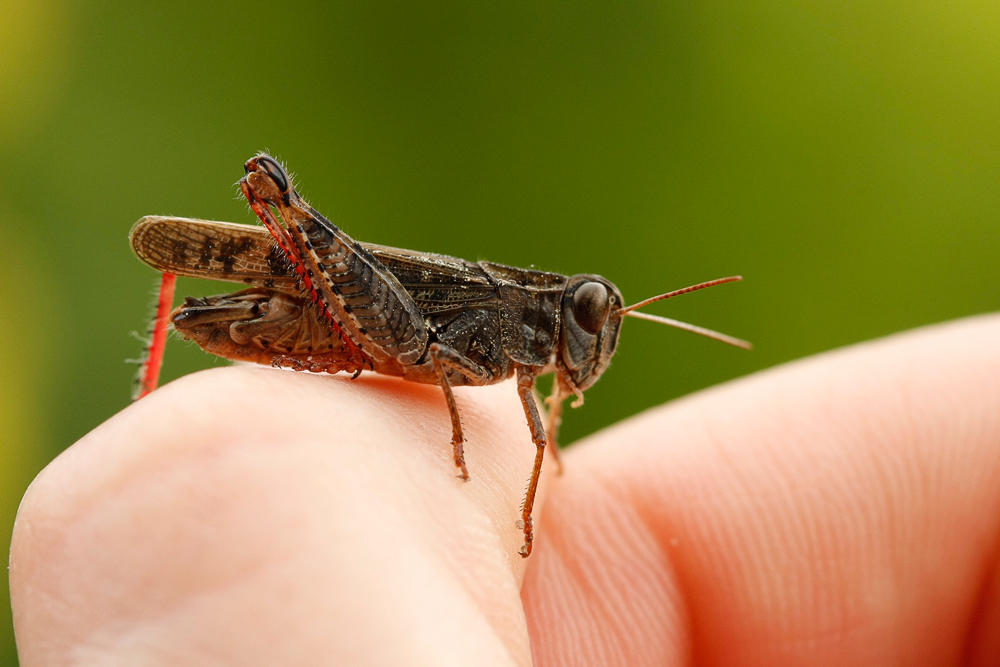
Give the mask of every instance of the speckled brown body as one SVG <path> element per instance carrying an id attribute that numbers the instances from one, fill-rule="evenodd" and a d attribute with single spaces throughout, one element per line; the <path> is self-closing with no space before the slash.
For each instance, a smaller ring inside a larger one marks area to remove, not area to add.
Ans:
<path id="1" fill-rule="evenodd" d="M 575 394 L 581 404 L 582 392 L 598 380 L 615 352 L 624 315 L 652 316 L 628 312 L 642 304 L 625 308 L 618 288 L 601 276 L 586 274 L 570 276 L 357 242 L 306 203 L 296 192 L 285 170 L 271 156 L 259 155 L 246 162 L 246 175 L 240 182 L 241 191 L 265 227 L 149 215 L 134 226 L 130 236 L 133 249 L 141 259 L 163 273 L 247 283 L 251 288 L 228 295 L 188 300 L 170 315 L 175 330 L 207 351 L 225 358 L 309 371 L 358 373 L 367 370 L 442 387 L 452 419 L 454 458 L 464 480 L 469 478 L 464 458 L 462 424 L 451 386 L 492 384 L 517 375 L 518 391 L 537 452 L 521 514 L 525 541 L 521 556 L 531 554 L 533 535 L 531 514 L 546 444 L 554 441 L 564 398 Z M 537 375 L 555 372 L 547 429 L 543 425 L 532 393 Z M 657 299 L 740 278 L 735 276 L 653 298 Z M 731 342 L 727 337 L 683 324 L 691 330 Z"/>

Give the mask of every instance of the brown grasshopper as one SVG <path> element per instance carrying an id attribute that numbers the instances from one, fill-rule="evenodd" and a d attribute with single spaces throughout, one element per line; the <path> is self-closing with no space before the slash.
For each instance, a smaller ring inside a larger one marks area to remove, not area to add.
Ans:
<path id="1" fill-rule="evenodd" d="M 229 223 L 156 216 L 143 217 L 130 232 L 131 247 L 139 258 L 165 275 L 157 319 L 140 396 L 155 388 L 175 274 L 249 284 L 250 288 L 232 294 L 199 299 L 189 298 L 168 317 L 176 331 L 208 352 L 225 358 L 316 372 L 351 372 L 356 376 L 365 370 L 441 386 L 451 415 L 453 455 L 461 477 L 468 481 L 462 425 L 451 387 L 489 385 L 515 376 L 536 453 L 519 523 L 524 535 L 523 558 L 532 553 L 532 512 L 546 443 L 554 444 L 564 398 L 575 395 L 574 407 L 582 404 L 583 392 L 598 380 L 615 352 L 623 318 L 629 315 L 678 327 L 747 349 L 750 343 L 681 322 L 635 311 L 649 303 L 742 278 L 735 276 L 706 282 L 625 306 L 620 291 L 609 280 L 593 274 L 564 275 L 357 242 L 315 210 L 297 194 L 285 170 L 271 157 L 261 154 L 247 161 L 240 189 L 266 228 Z M 555 373 L 547 424 L 543 426 L 533 395 L 537 375 Z"/>

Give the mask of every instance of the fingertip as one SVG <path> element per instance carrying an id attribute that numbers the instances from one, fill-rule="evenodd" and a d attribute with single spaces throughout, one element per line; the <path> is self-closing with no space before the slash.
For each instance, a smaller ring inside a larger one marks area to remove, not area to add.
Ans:
<path id="1" fill-rule="evenodd" d="M 82 649 L 93 657 L 163 651 L 179 660 L 207 646 L 245 656 L 251 648 L 276 658 L 295 644 L 328 643 L 328 633 L 291 627 L 294 617 L 324 618 L 352 646 L 364 642 L 371 628 L 363 622 L 395 610 L 415 624 L 434 622 L 420 641 L 422 652 L 442 626 L 416 606 L 393 607 L 404 599 L 439 598 L 433 607 L 470 630 L 464 640 L 439 642 L 447 651 L 488 646 L 516 657 L 529 655 L 518 595 L 520 533 L 514 528 L 522 483 L 530 470 L 533 451 L 516 392 L 510 385 L 456 391 L 469 440 L 470 484 L 458 478 L 452 457 L 450 421 L 439 388 L 374 377 L 355 381 L 251 368 L 226 368 L 189 376 L 164 387 L 115 416 L 58 457 L 34 482 L 19 513 L 11 559 L 11 585 L 23 664 L 53 664 Z M 219 647 L 224 637 L 243 637 L 244 645 Z M 262 600 L 283 599 L 281 608 L 261 608 Z M 122 644 L 140 635 L 146 638 L 134 646 Z"/>

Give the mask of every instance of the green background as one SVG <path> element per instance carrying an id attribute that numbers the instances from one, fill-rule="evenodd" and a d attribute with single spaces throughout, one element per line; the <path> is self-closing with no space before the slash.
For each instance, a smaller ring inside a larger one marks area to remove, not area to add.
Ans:
<path id="1" fill-rule="evenodd" d="M 305 198 L 359 240 L 569 273 L 593 271 L 614 280 L 629 301 L 719 276 L 742 272 L 746 280 L 647 309 L 749 339 L 757 346 L 749 353 L 650 323 L 629 321 L 611 370 L 587 395 L 587 407 L 565 415 L 564 443 L 687 392 L 802 356 L 921 325 L 996 309 L 1000 302 L 1000 7 L 996 0 L 779 0 L 588 3 L 526 2 L 265 3 L 159 2 L 140 9 L 128 3 L 9 0 L 0 3 L 0 301 L 0 540 L 6 546 L 18 501 L 37 470 L 71 443 L 127 405 L 139 344 L 128 332 L 145 330 L 157 277 L 128 250 L 127 231 L 142 214 L 168 214 L 243 222 L 254 220 L 234 187 L 246 158 L 265 148 L 288 163 Z M 223 363 L 173 339 L 168 348 L 165 379 Z M 0 605 L 0 663 L 16 663 L 7 601 Z M 178 296 L 229 291 L 226 287 L 181 279 Z"/>

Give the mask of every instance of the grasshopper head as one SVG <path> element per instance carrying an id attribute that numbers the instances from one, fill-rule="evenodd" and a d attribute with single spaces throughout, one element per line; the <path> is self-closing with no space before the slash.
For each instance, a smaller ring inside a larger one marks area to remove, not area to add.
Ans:
<path id="1" fill-rule="evenodd" d="M 601 276 L 586 274 L 572 276 L 562 298 L 562 326 L 560 346 L 560 353 L 563 364 L 570 373 L 573 384 L 580 390 L 585 390 L 597 381 L 607 367 L 616 349 L 622 320 L 618 313 L 623 304 L 622 295 L 615 285 Z"/>
<path id="2" fill-rule="evenodd" d="M 621 294 L 613 284 L 600 276 L 581 274 L 570 278 L 562 303 L 562 334 L 560 351 L 563 363 L 570 373 L 572 381 L 578 390 L 583 391 L 596 382 L 607 367 L 615 351 L 622 322 L 625 316 L 648 320 L 685 330 L 744 349 L 751 349 L 750 343 L 721 333 L 668 318 L 637 312 L 639 308 L 655 302 L 717 285 L 741 280 L 741 276 L 732 276 L 702 283 L 649 298 L 629 306 L 624 306 Z"/>

